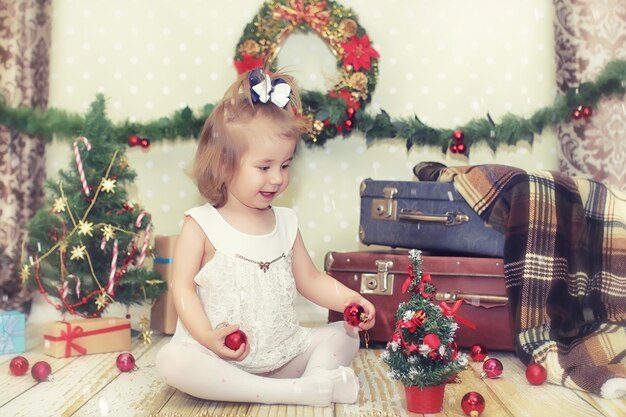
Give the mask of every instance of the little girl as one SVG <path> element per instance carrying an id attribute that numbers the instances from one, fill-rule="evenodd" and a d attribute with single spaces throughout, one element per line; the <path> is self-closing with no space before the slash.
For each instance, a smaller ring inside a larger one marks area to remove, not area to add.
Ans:
<path id="1" fill-rule="evenodd" d="M 289 180 L 289 168 L 305 125 L 299 97 L 292 78 L 279 72 L 269 76 L 261 67 L 239 77 L 211 113 L 204 125 L 190 173 L 208 204 L 187 210 L 174 255 L 171 291 L 179 318 L 176 330 L 170 342 L 159 351 L 156 362 L 158 371 L 170 385 L 199 398 L 221 401 L 296 404 L 324 406 L 332 402 L 353 403 L 358 398 L 359 380 L 349 366 L 359 348 L 358 330 L 369 330 L 375 323 L 375 307 L 359 294 L 315 268 L 299 232 L 295 212 L 288 208 L 272 206 L 272 201 L 287 188 Z M 367 318 L 356 329 L 340 321 L 312 329 L 300 327 L 295 309 L 296 296 L 298 292 L 310 301 L 328 309 L 342 312 L 349 303 L 355 302 L 363 306 Z M 226 337 L 239 329 L 245 333 L 248 341 L 235 350 L 226 347 Z"/>

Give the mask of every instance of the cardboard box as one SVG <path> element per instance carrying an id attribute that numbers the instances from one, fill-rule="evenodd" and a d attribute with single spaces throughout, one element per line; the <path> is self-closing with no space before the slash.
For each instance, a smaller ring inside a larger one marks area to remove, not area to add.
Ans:
<path id="1" fill-rule="evenodd" d="M 155 330 L 165 334 L 174 334 L 178 317 L 176 312 L 170 290 L 173 273 L 172 269 L 174 252 L 178 236 L 176 235 L 169 236 L 157 235 L 155 239 L 154 249 L 155 251 L 154 268 L 160 271 L 163 279 L 167 282 L 168 289 L 156 300 L 151 309 L 151 314 L 150 327 Z"/>
<path id="2" fill-rule="evenodd" d="M 107 352 L 126 351 L 131 350 L 131 325 L 129 319 L 114 317 L 106 317 L 66 321 L 58 321 L 47 323 L 44 328 L 44 353 L 57 358 Z"/>
<path id="3" fill-rule="evenodd" d="M 7 311 L 5 312 L 0 312 L 0 354 L 22 353 L 26 351 L 25 327 L 26 319 L 25 314 L 15 311 Z"/>

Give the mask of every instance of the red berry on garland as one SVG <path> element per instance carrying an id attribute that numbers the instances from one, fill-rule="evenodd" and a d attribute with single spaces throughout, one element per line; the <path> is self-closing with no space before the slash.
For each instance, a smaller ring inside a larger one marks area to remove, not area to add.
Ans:
<path id="1" fill-rule="evenodd" d="M 349 118 L 353 118 L 356 112 L 355 108 L 349 107 L 346 110 L 346 114 Z"/>
<path id="2" fill-rule="evenodd" d="M 119 354 L 116 360 L 116 365 L 118 369 L 122 372 L 129 372 L 135 369 L 135 359 L 133 355 L 129 352 L 124 352 Z"/>
<path id="3" fill-rule="evenodd" d="M 458 143 L 457 146 L 457 152 L 461 154 L 465 154 L 467 149 L 465 144 L 463 143 Z"/>
<path id="4" fill-rule="evenodd" d="M 592 109 L 590 107 L 586 106 L 585 105 L 582 109 L 582 116 L 586 118 L 587 118 L 591 117 L 592 113 Z"/>
<path id="5" fill-rule="evenodd" d="M 33 366 L 31 370 L 31 374 L 33 378 L 39 382 L 52 381 L 53 379 L 51 375 L 51 366 L 45 361 L 37 361 Z"/>
<path id="6" fill-rule="evenodd" d="M 367 321 L 367 316 L 363 307 L 356 303 L 350 303 L 344 310 L 344 319 L 350 326 L 357 327 L 361 323 Z"/>
<path id="7" fill-rule="evenodd" d="M 455 143 L 459 143 L 463 141 L 464 137 L 464 132 L 461 130 L 455 130 L 453 133 L 453 141 L 454 139 Z"/>
<path id="8" fill-rule="evenodd" d="M 242 344 L 247 343 L 247 335 L 241 330 L 239 329 L 234 332 L 226 336 L 225 341 L 225 345 L 229 348 L 233 350 L 237 350 Z"/>
<path id="9" fill-rule="evenodd" d="M 480 393 L 476 392 L 467 392 L 462 398 L 461 402 L 461 406 L 465 414 L 471 417 L 476 417 L 480 415 L 484 410 L 486 405 L 484 397 Z"/>
<path id="10" fill-rule="evenodd" d="M 352 129 L 353 125 L 353 121 L 349 119 L 346 119 L 343 124 L 346 129 L 348 130 Z"/>
<path id="11" fill-rule="evenodd" d="M 146 149 L 149 148 L 150 144 L 150 140 L 147 138 L 141 138 L 140 140 L 140 144 L 142 148 Z"/>
<path id="12" fill-rule="evenodd" d="M 483 370 L 480 375 L 481 378 L 487 378 L 492 379 L 497 378 L 501 376 L 503 371 L 503 364 L 498 359 L 492 358 L 488 358 L 483 364 L 482 368 Z"/>
<path id="13" fill-rule="evenodd" d="M 572 113 L 572 117 L 576 120 L 578 120 L 582 118 L 582 106 L 578 106 Z"/>
<path id="14" fill-rule="evenodd" d="M 459 152 L 458 149 L 458 144 L 454 143 L 456 144 L 452 144 L 449 148 L 451 152 L 455 154 Z"/>
<path id="15" fill-rule="evenodd" d="M 138 135 L 132 134 L 134 135 L 129 136 L 128 140 L 128 144 L 131 148 L 140 144 L 140 138 Z"/>
<path id="16" fill-rule="evenodd" d="M 525 372 L 526 378 L 530 384 L 535 385 L 541 385 L 546 381 L 547 377 L 547 372 L 544 366 L 540 364 L 536 363 L 531 363 L 527 368 Z"/>
<path id="17" fill-rule="evenodd" d="M 487 350 L 483 345 L 477 344 L 475 344 L 471 346 L 469 355 L 471 359 L 475 362 L 483 362 L 487 356 Z"/>
<path id="18" fill-rule="evenodd" d="M 13 375 L 18 376 L 24 375 L 28 371 L 29 367 L 29 362 L 25 357 L 21 356 L 15 356 L 10 362 L 10 370 Z"/>

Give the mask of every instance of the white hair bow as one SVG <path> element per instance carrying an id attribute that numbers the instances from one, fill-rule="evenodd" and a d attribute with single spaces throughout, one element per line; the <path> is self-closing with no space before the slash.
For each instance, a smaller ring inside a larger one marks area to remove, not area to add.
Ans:
<path id="1" fill-rule="evenodd" d="M 264 79 L 259 83 L 250 87 L 258 97 L 258 101 L 265 103 L 269 101 L 282 108 L 283 108 L 289 103 L 291 88 L 283 79 L 277 79 L 272 81 L 269 75 L 265 74 Z"/>

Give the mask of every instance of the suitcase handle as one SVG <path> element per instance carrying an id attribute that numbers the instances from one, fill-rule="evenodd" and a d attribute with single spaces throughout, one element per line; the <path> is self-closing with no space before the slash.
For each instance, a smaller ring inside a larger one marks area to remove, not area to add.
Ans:
<path id="1" fill-rule="evenodd" d="M 443 223 L 447 226 L 457 225 L 469 222 L 469 216 L 461 212 L 447 212 L 443 215 L 425 214 L 423 212 L 406 209 L 402 209 L 399 214 L 399 219 L 401 220 L 431 222 Z"/>
<path id="2" fill-rule="evenodd" d="M 473 305 L 476 304 L 478 305 L 482 303 L 507 304 L 508 300 L 507 296 L 492 295 L 484 294 L 478 294 L 464 293 L 455 291 L 453 292 L 439 292 L 435 294 L 435 301 L 449 301 L 464 300 Z"/>

